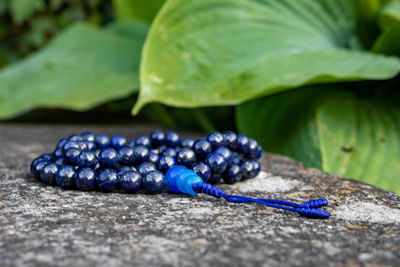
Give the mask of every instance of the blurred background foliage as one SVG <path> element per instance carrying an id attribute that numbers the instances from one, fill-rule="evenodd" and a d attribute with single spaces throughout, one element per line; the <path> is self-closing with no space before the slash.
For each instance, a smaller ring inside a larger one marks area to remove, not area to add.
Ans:
<path id="1" fill-rule="evenodd" d="M 236 130 L 257 139 L 265 150 L 291 156 L 305 165 L 357 179 L 400 193 L 400 181 L 397 177 L 400 167 L 400 0 L 208 0 L 198 1 L 174 0 L 0 0 L 0 120 L 13 122 L 92 123 L 154 123 L 177 129 L 182 128 L 206 132 L 217 130 Z"/>

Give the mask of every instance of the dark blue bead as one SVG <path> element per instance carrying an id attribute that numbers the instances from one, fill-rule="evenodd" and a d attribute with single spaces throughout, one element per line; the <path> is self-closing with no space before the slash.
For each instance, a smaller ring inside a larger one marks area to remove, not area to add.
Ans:
<path id="1" fill-rule="evenodd" d="M 242 172 L 242 180 L 249 179 L 249 178 L 253 178 L 252 174 L 254 170 L 254 166 L 252 162 L 248 160 L 245 160 L 240 166 L 240 168 Z"/>
<path id="2" fill-rule="evenodd" d="M 38 157 L 39 158 L 35 158 L 31 163 L 30 168 L 32 174 L 36 177 L 35 169 L 37 164 L 41 161 L 43 161 L 47 162 L 49 161 L 42 158 Z"/>
<path id="3" fill-rule="evenodd" d="M 40 180 L 45 183 L 49 185 L 55 185 L 56 183 L 56 178 L 59 167 L 54 163 L 50 163 L 43 167 L 43 168 L 40 172 Z"/>
<path id="4" fill-rule="evenodd" d="M 262 156 L 263 151 L 261 146 L 259 145 L 257 148 L 256 159 L 260 159 Z"/>
<path id="5" fill-rule="evenodd" d="M 64 162 L 68 164 L 76 165 L 77 163 L 78 156 L 80 155 L 81 151 L 79 149 L 75 148 L 69 148 L 65 153 L 63 159 Z"/>
<path id="6" fill-rule="evenodd" d="M 241 154 L 236 153 L 236 154 L 233 155 L 231 163 L 237 165 L 241 166 L 239 165 L 242 163 L 243 159 L 243 155 Z"/>
<path id="7" fill-rule="evenodd" d="M 172 167 L 176 165 L 176 161 L 175 157 L 167 156 L 162 156 L 157 163 L 157 169 L 165 173 Z"/>
<path id="8" fill-rule="evenodd" d="M 96 178 L 96 184 L 99 189 L 103 191 L 110 191 L 116 188 L 119 182 L 119 180 L 118 173 L 113 169 L 105 168 L 107 169 L 100 170 L 97 175 Z"/>
<path id="9" fill-rule="evenodd" d="M 118 175 L 120 176 L 124 173 L 130 171 L 137 171 L 137 169 L 135 167 L 131 166 L 122 166 L 119 168 Z"/>
<path id="10" fill-rule="evenodd" d="M 232 154 L 231 150 L 230 150 L 226 147 L 219 147 L 219 148 L 215 150 L 215 153 L 221 154 L 224 157 L 228 164 L 231 162 L 233 154 L 232 156 Z"/>
<path id="11" fill-rule="evenodd" d="M 223 134 L 224 139 L 227 147 L 232 150 L 235 150 L 237 146 L 237 136 L 234 132 L 230 131 L 225 131 Z"/>
<path id="12" fill-rule="evenodd" d="M 194 141 L 193 139 L 187 138 L 185 139 L 183 139 L 181 143 L 181 146 L 186 148 L 190 148 L 191 149 L 193 147 Z"/>
<path id="13" fill-rule="evenodd" d="M 126 146 L 124 146 L 118 151 L 120 160 L 120 163 L 123 164 L 130 165 L 134 163 L 134 149 L 130 147 Z"/>
<path id="14" fill-rule="evenodd" d="M 155 154 L 158 155 L 162 152 L 157 148 L 154 148 L 150 150 L 150 152 Z"/>
<path id="15" fill-rule="evenodd" d="M 159 193 L 164 189 L 165 185 L 164 174 L 161 172 L 157 170 L 153 171 L 152 171 L 145 176 L 143 178 L 142 184 L 147 193 Z"/>
<path id="16" fill-rule="evenodd" d="M 75 142 L 79 141 L 83 141 L 83 138 L 80 136 L 76 134 L 72 135 L 68 138 L 70 141 L 75 141 Z"/>
<path id="17" fill-rule="evenodd" d="M 143 176 L 147 175 L 150 172 L 156 170 L 156 166 L 152 163 L 148 162 L 143 162 L 145 163 L 140 164 L 138 168 L 138 172 Z"/>
<path id="18" fill-rule="evenodd" d="M 53 160 L 53 155 L 49 153 L 44 153 L 46 154 L 42 154 L 38 157 L 49 161 Z"/>
<path id="19" fill-rule="evenodd" d="M 150 152 L 148 148 L 144 146 L 137 146 L 133 148 L 134 152 L 134 162 L 137 166 L 138 165 L 144 162 L 148 161 L 149 156 Z"/>
<path id="20" fill-rule="evenodd" d="M 253 140 L 255 139 L 248 138 L 249 140 L 248 144 L 247 147 L 248 145 L 248 150 L 247 155 L 248 157 L 253 159 L 256 158 L 256 157 L 258 150 L 259 145 L 258 145 L 257 141 Z"/>
<path id="21" fill-rule="evenodd" d="M 214 176 L 213 174 L 209 181 L 210 184 L 216 184 L 220 182 L 222 178 L 221 174 L 215 174 Z"/>
<path id="22" fill-rule="evenodd" d="M 192 166 L 196 161 L 196 155 L 194 151 L 188 148 L 183 148 L 181 149 L 180 149 L 176 156 L 177 160 L 177 163 L 185 166 L 189 168 L 193 167 Z"/>
<path id="23" fill-rule="evenodd" d="M 66 138 L 64 138 L 62 139 L 58 142 L 57 147 L 62 149 L 65 144 L 70 140 Z"/>
<path id="24" fill-rule="evenodd" d="M 166 145 L 170 147 L 175 147 L 180 146 L 180 139 L 179 135 L 175 132 L 169 132 L 166 136 Z"/>
<path id="25" fill-rule="evenodd" d="M 214 150 L 221 146 L 223 146 L 225 145 L 225 141 L 223 135 L 221 133 L 217 132 L 212 132 L 214 133 L 210 133 L 207 137 L 207 141 L 211 143 L 212 147 Z"/>
<path id="26" fill-rule="evenodd" d="M 101 166 L 107 168 L 114 168 L 118 167 L 119 163 L 119 156 L 117 152 L 117 151 L 112 148 L 108 148 L 101 151 L 98 157 L 98 160 Z"/>
<path id="27" fill-rule="evenodd" d="M 50 162 L 46 160 L 41 158 L 38 162 L 37 160 L 33 166 L 32 171 L 32 172 L 35 178 L 39 180 L 40 180 L 40 173 L 45 166 L 50 163 Z"/>
<path id="28" fill-rule="evenodd" d="M 87 147 L 87 150 L 94 152 L 96 151 L 96 144 L 94 142 L 90 141 L 84 141 Z"/>
<path id="29" fill-rule="evenodd" d="M 74 167 L 70 165 L 63 165 L 65 166 L 61 166 L 58 172 L 56 178 L 56 184 L 64 188 L 73 188 L 75 185 L 75 179 L 76 171 Z"/>
<path id="30" fill-rule="evenodd" d="M 260 172 L 261 171 L 261 167 L 259 162 L 255 160 L 251 160 L 251 162 L 253 165 L 253 169 L 251 173 L 251 177 L 253 178 L 257 176 Z"/>
<path id="31" fill-rule="evenodd" d="M 163 132 L 161 131 L 153 131 L 150 136 L 151 146 L 155 148 L 160 146 L 164 144 L 165 142 L 165 136 Z"/>
<path id="32" fill-rule="evenodd" d="M 136 146 L 135 141 L 136 140 L 131 140 L 129 141 L 124 145 L 130 147 L 132 148 Z"/>
<path id="33" fill-rule="evenodd" d="M 143 146 L 150 147 L 150 139 L 148 137 L 144 136 L 140 136 L 136 138 L 134 142 L 135 146 Z"/>
<path id="34" fill-rule="evenodd" d="M 237 147 L 237 152 L 244 154 L 247 154 L 248 150 L 248 145 L 249 141 L 248 137 L 239 134 L 238 136 Z"/>
<path id="35" fill-rule="evenodd" d="M 162 155 L 164 156 L 168 156 L 175 157 L 177 153 L 174 148 L 167 148 L 163 150 Z"/>
<path id="36" fill-rule="evenodd" d="M 77 142 L 79 146 L 79 149 L 82 151 L 88 150 L 88 147 L 85 141 L 79 141 Z"/>
<path id="37" fill-rule="evenodd" d="M 152 152 L 150 152 L 149 155 L 148 161 L 155 164 L 158 162 L 159 158 L 158 154 L 156 154 Z"/>
<path id="38" fill-rule="evenodd" d="M 61 158 L 63 156 L 62 149 L 58 147 L 54 150 L 53 154 L 53 158 L 56 159 Z"/>
<path id="39" fill-rule="evenodd" d="M 85 167 L 80 169 L 79 169 L 76 174 L 75 179 L 76 185 L 78 189 L 83 190 L 91 190 L 95 188 L 96 180 L 96 175 L 95 171 L 90 168 Z"/>
<path id="40" fill-rule="evenodd" d="M 202 159 L 203 161 L 208 154 L 212 152 L 212 148 L 211 143 L 203 139 L 199 139 L 201 140 L 197 140 L 193 145 L 193 150 L 196 154 L 197 158 Z"/>
<path id="41" fill-rule="evenodd" d="M 140 190 L 142 183 L 142 176 L 136 171 L 127 171 L 120 176 L 120 181 L 119 183 L 121 190 L 127 193 L 134 193 Z"/>
<path id="42" fill-rule="evenodd" d="M 63 158 L 59 158 L 53 162 L 60 167 L 61 167 L 64 165 L 64 161 Z"/>
<path id="43" fill-rule="evenodd" d="M 73 141 L 69 141 L 66 143 L 65 144 L 62 149 L 63 154 L 65 154 L 68 149 L 73 148 L 80 149 L 80 147 L 78 143 L 78 142 Z"/>
<path id="44" fill-rule="evenodd" d="M 193 171 L 202 178 L 204 182 L 208 182 L 210 180 L 211 176 L 211 170 L 209 166 L 202 162 L 198 162 L 193 165 Z"/>
<path id="45" fill-rule="evenodd" d="M 95 168 L 98 162 L 97 158 L 94 152 L 88 151 L 82 151 L 77 158 L 76 163 L 78 166 L 83 167 Z"/>
<path id="46" fill-rule="evenodd" d="M 125 144 L 126 143 L 126 139 L 122 136 L 118 135 L 114 135 L 111 139 L 111 147 L 117 150 L 121 149 Z"/>
<path id="47" fill-rule="evenodd" d="M 97 148 L 102 149 L 107 148 L 109 147 L 111 142 L 109 137 L 106 135 L 102 134 L 95 136 L 95 143 L 97 147 Z"/>
<path id="48" fill-rule="evenodd" d="M 95 140 L 95 136 L 94 134 L 89 132 L 84 132 L 86 133 L 82 133 L 81 136 L 83 139 L 83 140 L 91 142 L 94 142 Z"/>
<path id="49" fill-rule="evenodd" d="M 213 175 L 220 174 L 224 171 L 227 165 L 227 162 L 223 156 L 217 153 L 210 153 L 207 157 L 205 162 L 210 168 Z"/>
<path id="50" fill-rule="evenodd" d="M 235 164 L 233 164 L 228 166 L 223 175 L 223 180 L 228 184 L 233 184 L 241 180 L 242 176 L 242 174 L 240 166 Z"/>

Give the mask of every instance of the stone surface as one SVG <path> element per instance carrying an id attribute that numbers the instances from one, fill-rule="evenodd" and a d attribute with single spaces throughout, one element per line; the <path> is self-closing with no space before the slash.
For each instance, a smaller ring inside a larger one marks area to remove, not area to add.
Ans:
<path id="1" fill-rule="evenodd" d="M 290 212 L 281 211 L 254 204 L 233 204 L 203 195 L 194 197 L 165 193 L 157 195 L 68 191 L 42 184 L 29 175 L 29 164 L 34 157 L 53 148 L 57 140 L 71 134 L 90 130 L 96 133 L 104 132 L 108 134 L 119 133 L 131 138 L 141 134 L 147 134 L 155 127 L 145 126 L 131 126 L 127 128 L 107 125 L 98 127 L 3 125 L 0 129 L 0 266 L 24 265 L 29 266 L 91 266 L 154 265 L 193 266 L 226 265 L 241 266 L 352 265 L 400 265 L 400 197 L 372 186 L 312 169 L 306 169 L 291 159 L 271 154 L 265 155 L 262 160 L 262 173 L 255 179 L 233 185 L 220 185 L 225 191 L 257 197 L 279 198 L 302 202 L 311 198 L 326 197 L 330 203 L 327 209 L 333 215 L 327 220 L 309 219 Z"/>

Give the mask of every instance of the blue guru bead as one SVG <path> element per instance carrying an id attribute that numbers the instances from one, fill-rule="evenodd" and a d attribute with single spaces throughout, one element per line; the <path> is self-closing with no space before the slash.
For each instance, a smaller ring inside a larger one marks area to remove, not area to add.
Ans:
<path id="1" fill-rule="evenodd" d="M 163 132 L 161 131 L 153 131 L 150 136 L 151 146 L 155 148 L 156 148 L 164 144 L 165 140 L 165 136 Z"/>
<path id="2" fill-rule="evenodd" d="M 198 139 L 193 145 L 193 150 L 196 154 L 196 156 L 200 159 L 205 159 L 205 158 L 208 154 L 212 152 L 212 147 L 211 143 L 205 140 L 201 139 Z"/>
<path id="3" fill-rule="evenodd" d="M 227 165 L 227 162 L 223 156 L 219 154 L 215 153 L 210 153 L 207 157 L 205 162 L 210 168 L 213 175 L 217 174 L 221 174 L 225 169 Z"/>
<path id="4" fill-rule="evenodd" d="M 121 149 L 125 144 L 126 143 L 126 139 L 123 137 L 119 135 L 114 135 L 111 139 L 111 147 L 117 150 Z"/>
<path id="5" fill-rule="evenodd" d="M 101 166 L 108 168 L 114 168 L 118 167 L 119 161 L 119 156 L 117 152 L 117 151 L 112 148 L 108 148 L 103 150 L 102 150 L 99 155 L 98 160 Z"/>
<path id="6" fill-rule="evenodd" d="M 193 147 L 194 141 L 193 139 L 187 138 L 185 140 L 184 138 L 181 142 L 181 146 L 184 147 L 192 149 L 191 148 Z"/>
<path id="7" fill-rule="evenodd" d="M 140 190 L 142 183 L 142 176 L 136 171 L 127 171 L 120 176 L 120 181 L 119 183 L 120 187 L 124 192 L 129 193 L 134 193 Z"/>
<path id="8" fill-rule="evenodd" d="M 110 138 L 106 135 L 102 134 L 95 136 L 95 143 L 97 147 L 97 148 L 104 149 L 109 147 L 110 145 Z"/>
<path id="9" fill-rule="evenodd" d="M 55 163 L 48 163 L 40 172 L 40 177 L 41 181 L 49 185 L 55 185 L 56 183 L 56 178 L 59 168 Z"/>
<path id="10" fill-rule="evenodd" d="M 237 146 L 237 136 L 234 132 L 230 131 L 225 131 L 223 134 L 224 139 L 225 143 L 226 146 L 230 149 L 235 150 Z"/>
<path id="11" fill-rule="evenodd" d="M 80 154 L 81 153 L 79 149 L 72 147 L 73 148 L 69 148 L 65 153 L 63 159 L 66 163 L 75 165 L 77 162 L 78 157 Z"/>
<path id="12" fill-rule="evenodd" d="M 95 188 L 96 178 L 96 173 L 90 168 L 85 167 L 80 169 L 79 169 L 77 173 L 76 172 L 75 180 L 77 188 L 81 190 L 91 190 Z"/>
<path id="13" fill-rule="evenodd" d="M 231 162 L 232 158 L 232 152 L 227 148 L 222 146 L 220 147 L 219 148 L 215 150 L 215 153 L 221 154 L 224 157 L 228 164 Z"/>
<path id="14" fill-rule="evenodd" d="M 223 178 L 224 181 L 228 184 L 233 184 L 241 180 L 242 176 L 241 167 L 235 164 L 234 164 L 229 166 L 228 166 L 224 173 Z"/>
<path id="15" fill-rule="evenodd" d="M 177 162 L 176 161 L 175 157 L 167 156 L 162 156 L 157 163 L 157 168 L 164 173 L 165 173 L 169 170 L 168 169 L 176 165 Z"/>
<path id="16" fill-rule="evenodd" d="M 172 147 L 176 147 L 180 145 L 180 139 L 179 135 L 175 132 L 169 132 L 166 136 L 166 142 L 167 146 Z"/>
<path id="17" fill-rule="evenodd" d="M 136 138 L 134 142 L 136 146 L 140 146 L 139 145 L 143 146 L 150 147 L 150 139 L 148 137 L 144 136 L 140 136 Z"/>
<path id="18" fill-rule="evenodd" d="M 192 169 L 193 169 L 194 172 L 201 177 L 204 182 L 208 182 L 210 180 L 211 176 L 211 170 L 209 166 L 202 162 L 197 162 L 199 163 L 194 164 Z"/>
<path id="19" fill-rule="evenodd" d="M 94 134 L 89 132 L 84 132 L 86 133 L 82 133 L 81 136 L 84 139 L 82 140 L 93 142 L 95 141 L 95 136 Z"/>
<path id="20" fill-rule="evenodd" d="M 162 191 L 164 189 L 165 185 L 164 174 L 159 171 L 155 170 L 150 172 L 145 176 L 143 178 L 142 184 L 147 193 L 158 193 Z"/>
<path id="21" fill-rule="evenodd" d="M 56 182 L 60 187 L 67 188 L 73 188 L 75 185 L 75 179 L 76 171 L 74 167 L 70 165 L 65 165 L 61 167 L 60 168 L 56 177 Z"/>
<path id="22" fill-rule="evenodd" d="M 178 164 L 183 165 L 189 168 L 193 167 L 192 166 L 196 161 L 196 155 L 194 151 L 190 149 L 186 148 L 182 148 L 177 154 L 177 160 Z"/>
<path id="23" fill-rule="evenodd" d="M 148 148 L 144 146 L 137 146 L 133 148 L 134 152 L 134 163 L 138 165 L 144 162 L 148 161 L 149 156 L 150 152 Z"/>
<path id="24" fill-rule="evenodd" d="M 190 170 L 185 167 L 180 165 L 177 165 L 169 169 L 165 177 L 168 188 L 172 191 L 178 193 L 184 193 L 192 195 L 198 194 L 193 190 L 193 184 L 198 183 L 204 183 L 200 176 L 197 175 L 194 171 Z"/>
<path id="25" fill-rule="evenodd" d="M 98 161 L 94 152 L 88 151 L 82 151 L 78 156 L 76 160 L 76 164 L 81 167 L 84 167 L 95 168 L 98 162 Z"/>
<path id="26" fill-rule="evenodd" d="M 124 164 L 129 165 L 134 163 L 135 159 L 134 155 L 134 151 L 133 148 L 126 146 L 124 146 L 118 151 L 119 157 L 121 164 Z"/>
<path id="27" fill-rule="evenodd" d="M 96 183 L 98 188 L 103 191 L 110 191 L 116 188 L 118 184 L 119 181 L 117 172 L 113 169 L 104 169 L 100 171 L 96 177 Z"/>
<path id="28" fill-rule="evenodd" d="M 154 164 L 149 162 L 145 162 L 141 164 L 138 168 L 139 173 L 143 176 L 147 175 L 150 172 L 156 170 L 156 168 Z"/>
<path id="29" fill-rule="evenodd" d="M 249 140 L 246 136 L 242 135 L 238 135 L 237 146 L 237 151 L 240 153 L 245 154 L 247 153 L 249 148 L 248 147 Z"/>

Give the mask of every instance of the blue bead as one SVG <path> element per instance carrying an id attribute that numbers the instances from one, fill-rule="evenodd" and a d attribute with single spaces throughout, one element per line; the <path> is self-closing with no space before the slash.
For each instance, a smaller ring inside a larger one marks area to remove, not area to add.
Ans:
<path id="1" fill-rule="evenodd" d="M 193 165 L 193 171 L 202 178 L 204 182 L 208 182 L 210 180 L 211 176 L 211 170 L 209 166 L 202 162 L 198 162 Z"/>
<path id="2" fill-rule="evenodd" d="M 68 149 L 73 148 L 80 149 L 80 147 L 78 143 L 78 142 L 73 141 L 69 141 L 66 143 L 65 144 L 62 149 L 63 154 L 65 154 Z"/>
<path id="3" fill-rule="evenodd" d="M 136 146 L 135 141 L 136 140 L 132 140 L 128 141 L 125 145 L 126 146 L 133 148 Z"/>
<path id="4" fill-rule="evenodd" d="M 151 146 L 155 148 L 156 148 L 164 144 L 165 142 L 165 136 L 163 132 L 161 131 L 153 131 L 150 136 Z"/>
<path id="5" fill-rule="evenodd" d="M 253 172 L 254 167 L 251 161 L 247 160 L 240 165 L 240 168 L 242 172 L 242 180 L 249 179 L 249 178 L 253 178 L 252 174 Z"/>
<path id="6" fill-rule="evenodd" d="M 165 187 L 165 184 L 164 175 L 162 172 L 155 170 L 156 171 L 152 171 L 145 176 L 143 178 L 142 184 L 147 193 L 158 193 L 162 191 Z"/>
<path id="7" fill-rule="evenodd" d="M 70 140 L 66 138 L 64 138 L 62 139 L 58 142 L 57 147 L 62 149 L 65 144 Z"/>
<path id="8" fill-rule="evenodd" d="M 157 163 L 159 159 L 159 158 L 158 154 L 156 154 L 152 152 L 150 152 L 149 155 L 148 161 L 152 163 L 157 164 Z"/>
<path id="9" fill-rule="evenodd" d="M 101 151 L 98 157 L 98 160 L 101 166 L 107 168 L 114 168 L 118 167 L 119 163 L 119 156 L 117 152 L 117 151 L 112 148 L 108 148 Z"/>
<path id="10" fill-rule="evenodd" d="M 233 156 L 231 151 L 226 147 L 224 147 L 222 146 L 215 150 L 215 153 L 221 154 L 224 157 L 228 164 L 231 162 L 232 159 L 232 155 Z"/>
<path id="11" fill-rule="evenodd" d="M 82 151 L 78 156 L 76 160 L 76 164 L 81 167 L 84 167 L 95 168 L 98 162 L 98 161 L 94 152 L 88 151 Z"/>
<path id="12" fill-rule="evenodd" d="M 56 183 L 56 178 L 59 167 L 54 163 L 48 163 L 47 165 L 43 167 L 43 168 L 40 172 L 40 177 L 41 181 L 49 185 L 55 185 Z"/>
<path id="13" fill-rule="evenodd" d="M 76 141 L 74 142 L 79 141 L 83 141 L 83 138 L 80 136 L 76 134 L 72 135 L 68 138 L 70 141 Z"/>
<path id="14" fill-rule="evenodd" d="M 160 149 L 156 148 L 154 148 L 150 150 L 150 152 L 156 154 L 157 155 L 161 154 L 161 153 Z"/>
<path id="15" fill-rule="evenodd" d="M 134 153 L 134 149 L 130 147 L 126 146 L 123 146 L 118 152 L 121 164 L 124 164 L 129 165 L 133 164 L 135 160 Z"/>
<path id="16" fill-rule="evenodd" d="M 162 156 L 157 163 L 157 169 L 163 172 L 164 173 L 166 173 L 171 167 L 175 166 L 177 162 L 176 161 L 175 157 L 167 156 Z"/>
<path id="17" fill-rule="evenodd" d="M 99 189 L 103 191 L 110 191 L 116 188 L 119 182 L 119 180 L 118 173 L 113 169 L 112 169 L 107 168 L 100 171 L 99 172 L 96 177 L 96 184 Z"/>
<path id="18" fill-rule="evenodd" d="M 207 137 L 207 141 L 211 143 L 212 147 L 214 150 L 221 146 L 223 146 L 225 145 L 225 141 L 223 135 L 221 133 L 217 132 L 212 132 L 214 133 L 210 133 Z"/>
<path id="19" fill-rule="evenodd" d="M 217 153 L 210 153 L 207 157 L 205 162 L 210 168 L 213 175 L 220 174 L 224 171 L 227 165 L 227 162 L 223 156 Z"/>
<path id="20" fill-rule="evenodd" d="M 59 158 L 53 162 L 60 167 L 64 165 L 64 161 L 63 158 Z"/>
<path id="21" fill-rule="evenodd" d="M 36 179 L 40 180 L 40 173 L 44 167 L 50 162 L 44 159 L 40 158 L 40 160 L 36 161 L 34 165 L 31 167 L 33 168 L 32 171 L 33 174 Z"/>
<path id="22" fill-rule="evenodd" d="M 76 174 L 75 179 L 76 185 L 78 189 L 83 190 L 91 190 L 95 188 L 96 180 L 96 173 L 90 168 L 85 167 L 80 169 L 79 169 Z"/>
<path id="23" fill-rule="evenodd" d="M 56 177 L 56 184 L 64 188 L 73 188 L 75 185 L 75 179 L 76 171 L 74 167 L 70 165 L 65 165 L 61 167 L 60 168 Z"/>
<path id="24" fill-rule="evenodd" d="M 248 151 L 248 145 L 249 141 L 248 137 L 239 134 L 238 136 L 237 147 L 237 152 L 244 154 L 246 154 Z"/>
<path id="25" fill-rule="evenodd" d="M 257 152 L 258 154 L 258 149 L 259 145 L 258 145 L 257 141 L 256 141 L 253 139 L 249 138 L 248 140 L 249 140 L 248 144 L 247 147 L 248 145 L 248 150 L 247 155 L 248 157 L 253 159 L 256 158 Z"/>
<path id="26" fill-rule="evenodd" d="M 229 149 L 234 150 L 237 148 L 237 136 L 234 132 L 230 131 L 225 131 L 223 134 L 224 140 L 226 145 Z"/>
<path id="27" fill-rule="evenodd" d="M 137 171 L 137 169 L 135 167 L 131 166 L 121 166 L 119 169 L 118 175 L 120 176 L 126 172 L 131 171 Z"/>
<path id="28" fill-rule="evenodd" d="M 228 166 L 223 175 L 223 180 L 228 184 L 233 184 L 241 180 L 242 176 L 242 174 L 240 166 L 235 164 L 233 164 Z"/>
<path id="29" fill-rule="evenodd" d="M 215 174 L 214 176 L 213 174 L 209 181 L 210 184 L 215 184 L 219 183 L 222 179 L 222 175 L 220 174 Z"/>
<path id="30" fill-rule="evenodd" d="M 137 146 L 133 148 L 134 152 L 134 162 L 137 166 L 138 165 L 144 162 L 148 161 L 149 156 L 150 152 L 148 148 L 144 146 Z"/>
<path id="31" fill-rule="evenodd" d="M 53 154 L 53 158 L 56 159 L 61 158 L 63 155 L 62 150 L 63 149 L 58 147 L 54 150 Z"/>
<path id="32" fill-rule="evenodd" d="M 186 148 L 181 148 L 177 154 L 177 160 L 178 164 L 183 165 L 189 168 L 193 167 L 192 166 L 196 161 L 196 155 L 194 151 L 190 149 Z"/>
<path id="33" fill-rule="evenodd" d="M 94 134 L 89 132 L 84 132 L 86 133 L 82 133 L 81 136 L 82 137 L 84 141 L 88 141 L 93 142 L 95 141 L 95 136 Z"/>
<path id="34" fill-rule="evenodd" d="M 96 144 L 94 142 L 90 141 L 84 141 L 87 147 L 87 150 L 94 152 L 96 151 Z"/>
<path id="35" fill-rule="evenodd" d="M 193 145 L 193 150 L 196 154 L 197 158 L 201 159 L 201 160 L 205 159 L 205 158 L 208 154 L 212 152 L 212 148 L 211 143 L 203 139 L 198 139 Z"/>
<path id="36" fill-rule="evenodd" d="M 169 189 L 174 192 L 180 193 L 184 193 L 192 195 L 198 194 L 193 190 L 193 184 L 198 183 L 204 183 L 201 177 L 196 174 L 193 170 L 190 170 L 185 167 L 181 165 L 177 165 L 169 169 L 165 177 L 166 183 Z"/>
<path id="37" fill-rule="evenodd" d="M 83 151 L 88 150 L 88 147 L 86 142 L 84 141 L 77 141 L 77 143 L 79 146 L 79 150 Z"/>
<path id="38" fill-rule="evenodd" d="M 174 148 L 167 148 L 163 150 L 162 155 L 164 156 L 168 156 L 175 157 L 177 153 Z"/>
<path id="39" fill-rule="evenodd" d="M 142 183 L 142 176 L 136 171 L 127 171 L 120 176 L 120 181 L 119 183 L 121 190 L 127 193 L 134 193 L 140 190 Z"/>
<path id="40" fill-rule="evenodd" d="M 141 164 L 140 164 L 138 168 L 138 172 L 143 176 L 147 175 L 150 172 L 156 170 L 156 168 L 154 164 L 149 162 L 145 162 Z"/>
<path id="41" fill-rule="evenodd" d="M 75 165 L 77 164 L 77 160 L 79 155 L 80 155 L 81 151 L 79 149 L 72 147 L 73 148 L 69 148 L 65 153 L 63 159 L 65 163 Z"/>
<path id="42" fill-rule="evenodd" d="M 183 147 L 192 149 L 194 142 L 194 140 L 189 138 L 185 138 L 187 139 L 183 139 L 181 143 L 182 148 Z"/>
<path id="43" fill-rule="evenodd" d="M 166 145 L 170 147 L 175 147 L 180 146 L 180 139 L 179 135 L 175 132 L 169 132 L 166 136 Z"/>
<path id="44" fill-rule="evenodd" d="M 253 169 L 251 173 L 251 177 L 253 178 L 257 176 L 260 172 L 261 171 L 261 167 L 259 162 L 255 160 L 251 160 L 251 162 L 253 165 Z"/>
<path id="45" fill-rule="evenodd" d="M 150 147 L 151 143 L 150 144 L 150 139 L 148 137 L 144 136 L 140 136 L 136 138 L 134 142 L 135 146 L 143 146 Z"/>
<path id="46" fill-rule="evenodd" d="M 121 149 L 125 144 L 126 143 L 126 139 L 122 136 L 118 135 L 114 135 L 111 139 L 111 147 L 117 150 Z"/>
<path id="47" fill-rule="evenodd" d="M 44 153 L 46 154 L 42 154 L 38 157 L 40 158 L 51 161 L 52 159 L 53 161 L 53 155 L 49 153 Z"/>
<path id="48" fill-rule="evenodd" d="M 235 153 L 235 155 L 234 153 L 231 161 L 231 164 L 239 165 L 240 167 L 240 165 L 243 161 L 243 155 L 241 154 Z"/>
<path id="49" fill-rule="evenodd" d="M 262 156 L 263 151 L 261 146 L 259 145 L 257 148 L 257 153 L 255 158 L 258 159 L 260 159 Z"/>
<path id="50" fill-rule="evenodd" d="M 102 134 L 95 136 L 95 143 L 98 149 L 104 149 L 110 147 L 111 142 L 109 137 L 106 135 Z"/>

